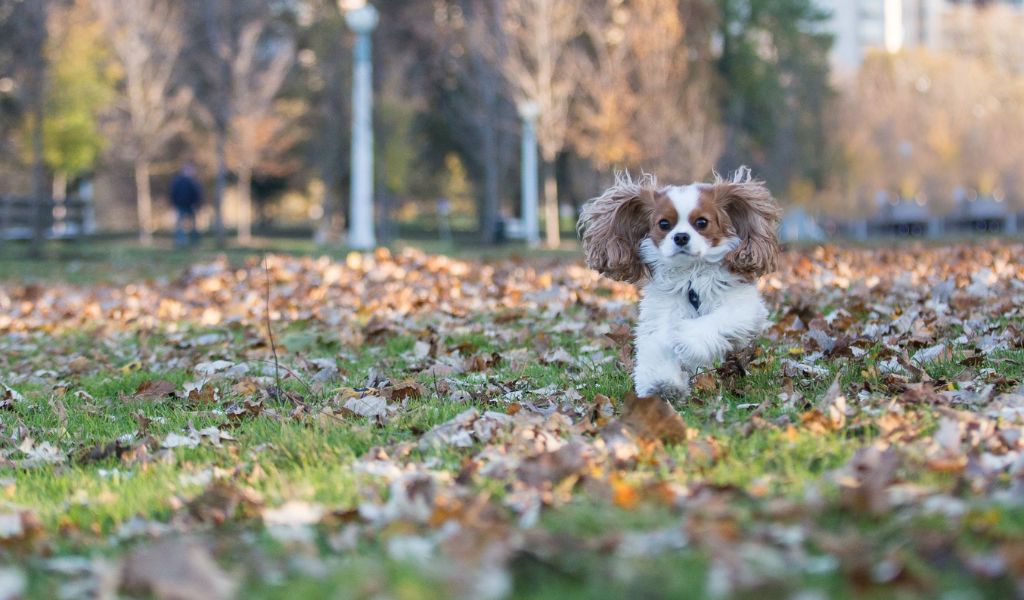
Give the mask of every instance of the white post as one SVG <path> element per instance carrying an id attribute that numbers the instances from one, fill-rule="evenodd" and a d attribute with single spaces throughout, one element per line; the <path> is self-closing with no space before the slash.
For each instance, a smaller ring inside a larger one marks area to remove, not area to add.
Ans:
<path id="1" fill-rule="evenodd" d="M 365 4 L 355 9 L 348 11 L 345 16 L 347 25 L 356 35 L 353 70 L 350 195 L 350 215 L 349 244 L 353 249 L 368 250 L 376 246 L 373 210 L 373 154 L 371 34 L 378 22 L 378 11 L 371 5 Z"/>
<path id="2" fill-rule="evenodd" d="M 539 244 L 538 194 L 538 167 L 537 146 L 535 128 L 535 121 L 539 111 L 535 102 L 522 102 L 518 108 L 522 120 L 521 163 L 521 187 L 522 217 L 524 238 L 531 247 Z"/>

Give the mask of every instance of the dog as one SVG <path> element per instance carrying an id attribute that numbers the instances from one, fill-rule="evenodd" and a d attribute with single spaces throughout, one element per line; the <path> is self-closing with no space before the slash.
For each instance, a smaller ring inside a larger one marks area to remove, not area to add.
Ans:
<path id="1" fill-rule="evenodd" d="M 679 401 L 688 397 L 690 377 L 703 367 L 711 366 L 729 352 L 749 344 L 763 331 L 769 313 L 757 288 L 757 279 L 777 269 L 780 251 L 776 229 L 782 212 L 764 183 L 752 178 L 750 170 L 743 166 L 726 180 L 715 173 L 714 182 L 659 187 L 655 177 L 647 174 L 635 181 L 627 174 L 618 174 L 614 185 L 584 205 L 577 227 L 588 266 L 609 278 L 641 285 L 641 301 L 635 335 L 636 360 L 633 378 L 637 394 Z"/>

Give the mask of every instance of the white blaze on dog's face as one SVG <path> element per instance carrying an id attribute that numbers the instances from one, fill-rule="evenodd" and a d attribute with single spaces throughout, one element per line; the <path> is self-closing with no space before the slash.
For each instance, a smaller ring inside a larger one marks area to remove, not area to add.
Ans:
<path id="1" fill-rule="evenodd" d="M 685 186 L 669 186 L 661 189 L 655 194 L 650 237 L 658 250 L 664 257 L 682 262 L 696 260 L 718 262 L 738 246 L 740 239 L 735 236 L 729 217 L 716 203 L 713 185 L 693 184 Z"/>

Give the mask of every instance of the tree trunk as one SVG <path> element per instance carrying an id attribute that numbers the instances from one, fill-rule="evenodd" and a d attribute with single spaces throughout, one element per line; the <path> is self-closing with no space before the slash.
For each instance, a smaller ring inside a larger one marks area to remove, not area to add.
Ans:
<path id="1" fill-rule="evenodd" d="M 238 237 L 238 242 L 243 245 L 249 245 L 252 241 L 252 207 L 251 186 L 252 168 L 247 165 L 239 166 L 238 173 L 239 206 Z"/>
<path id="2" fill-rule="evenodd" d="M 314 232 L 314 244 L 321 245 L 333 244 L 336 240 L 333 222 L 337 201 L 335 192 L 331 185 L 325 181 L 324 189 L 321 204 L 321 215 Z"/>
<path id="3" fill-rule="evenodd" d="M 41 72 L 36 75 L 40 78 L 35 96 L 32 136 L 33 171 L 33 195 L 36 207 L 33 223 L 33 236 L 29 251 L 31 256 L 37 258 L 42 256 L 45 242 L 46 230 L 50 220 L 48 213 L 53 213 L 46 192 L 46 173 L 43 147 L 43 127 L 44 85 L 41 79 L 45 76 Z"/>
<path id="4" fill-rule="evenodd" d="M 553 160 L 545 161 L 544 192 L 544 200 L 546 245 L 550 248 L 556 248 L 560 246 L 560 233 L 557 186 L 555 170 L 555 163 Z"/>
<path id="5" fill-rule="evenodd" d="M 47 39 L 46 21 L 48 13 L 48 1 L 38 0 L 27 5 L 32 9 L 32 22 L 27 24 L 34 34 L 31 40 L 32 47 L 28 51 L 27 55 L 31 60 L 27 87 L 28 95 L 28 103 L 32 108 L 33 121 L 31 134 L 32 140 L 32 193 L 36 208 L 33 218 L 33 237 L 27 253 L 32 257 L 41 257 L 44 249 L 46 232 L 50 219 L 47 213 L 51 210 L 49 199 L 46 194 L 46 173 L 43 132 L 45 102 L 47 93 L 47 76 L 48 64 L 45 51 Z"/>
<path id="6" fill-rule="evenodd" d="M 66 198 L 67 194 L 68 178 L 66 173 L 59 171 L 54 173 L 52 184 L 52 197 L 55 202 L 63 202 Z"/>
<path id="7" fill-rule="evenodd" d="M 335 221 L 340 216 L 345 214 L 340 206 L 339 193 L 341 182 L 339 171 L 340 158 L 339 154 L 341 133 L 335 136 L 328 133 L 325 140 L 323 150 L 324 155 L 320 161 L 320 171 L 324 187 L 321 205 L 321 215 L 314 234 L 314 241 L 318 244 L 334 244 L 338 242 L 340 229 Z M 337 129 L 335 126 L 329 129 Z"/>
<path id="8" fill-rule="evenodd" d="M 497 151 L 496 133 L 492 122 L 482 127 L 484 184 L 482 209 L 480 215 L 481 239 L 486 244 L 494 244 L 497 240 L 498 225 L 500 216 L 499 211 L 499 169 Z"/>
<path id="9" fill-rule="evenodd" d="M 143 158 L 138 158 L 135 163 L 134 174 L 137 193 L 137 210 L 139 225 L 139 241 L 145 245 L 150 245 L 153 240 L 152 201 L 150 183 L 149 162 Z"/>
<path id="10" fill-rule="evenodd" d="M 217 168 L 215 179 L 215 189 L 213 201 L 214 215 L 214 227 L 216 244 L 218 249 L 223 249 L 226 243 L 223 219 L 223 201 L 226 185 L 225 133 L 222 127 L 218 126 L 215 136 L 215 148 Z"/>
<path id="11" fill-rule="evenodd" d="M 51 209 L 53 217 L 53 232 L 58 235 L 67 233 L 66 227 L 68 215 L 66 201 L 68 182 L 68 174 L 62 171 L 57 171 L 53 173 L 51 188 L 51 196 L 52 200 Z M 57 220 L 59 217 L 64 221 L 58 225 Z"/>

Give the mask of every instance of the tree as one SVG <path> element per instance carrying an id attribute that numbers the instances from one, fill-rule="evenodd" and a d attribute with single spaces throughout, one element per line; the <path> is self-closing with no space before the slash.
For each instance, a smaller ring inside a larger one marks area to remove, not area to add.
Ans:
<path id="1" fill-rule="evenodd" d="M 700 56 L 707 42 L 699 33 L 701 26 L 709 23 L 708 15 L 702 13 L 700 3 L 674 0 L 602 0 L 588 9 L 585 17 L 587 44 L 586 64 L 588 76 L 580 78 L 582 98 L 577 106 L 580 125 L 574 136 L 576 149 L 602 168 L 638 168 L 677 181 L 690 181 L 710 174 L 721 152 L 721 135 L 714 108 L 710 102 L 710 79 L 707 56 Z"/>
<path id="2" fill-rule="evenodd" d="M 252 180 L 253 170 L 264 151 L 274 139 L 285 134 L 288 121 L 274 111 L 274 100 L 290 69 L 294 58 L 294 42 L 289 36 L 271 28 L 267 16 L 253 18 L 244 24 L 239 31 L 235 53 L 231 62 L 231 123 L 228 140 L 229 154 L 233 159 L 238 180 L 239 207 L 238 239 L 242 244 L 251 242 L 252 212 Z"/>
<path id="3" fill-rule="evenodd" d="M 319 190 L 320 214 L 314 234 L 317 243 L 337 242 L 344 227 L 343 221 L 348 212 L 343 204 L 342 184 L 348 168 L 347 151 L 351 70 L 351 47 L 341 41 L 349 39 L 347 27 L 335 0 L 317 0 L 306 3 L 309 13 L 300 21 L 298 30 L 301 49 L 298 74 L 294 84 L 301 87 L 309 106 L 305 113 L 303 127 L 309 131 L 304 149 L 307 163 L 314 168 L 310 176 L 319 180 L 314 187 Z"/>
<path id="4" fill-rule="evenodd" d="M 441 52 L 451 58 L 449 83 L 442 96 L 442 105 L 447 121 L 464 125 L 454 139 L 466 161 L 482 182 L 478 214 L 481 241 L 489 244 L 496 242 L 500 215 L 500 185 L 502 176 L 508 167 L 516 122 L 514 110 L 507 97 L 509 92 L 502 73 L 497 67 L 506 61 L 507 44 L 502 26 L 501 4 L 482 0 L 464 0 L 450 5 L 444 24 Z"/>
<path id="5" fill-rule="evenodd" d="M 45 161 L 54 174 L 53 198 L 60 201 L 65 197 L 68 180 L 92 169 L 97 161 L 106 141 L 99 127 L 99 113 L 113 98 L 113 81 L 107 63 L 107 56 L 101 44 L 102 30 L 89 9 L 85 0 L 77 0 L 69 6 L 55 9 L 49 20 L 51 30 L 47 52 L 51 66 L 52 91 L 47 98 L 43 129 Z"/>
<path id="6" fill-rule="evenodd" d="M 18 83 L 17 99 L 21 109 L 23 121 L 28 124 L 32 170 L 32 196 L 36 203 L 36 208 L 33 221 L 33 235 L 28 254 L 35 257 L 41 256 L 49 220 L 49 198 L 46 192 L 46 172 L 43 128 L 46 99 L 48 91 L 48 66 L 45 49 L 47 42 L 47 19 L 49 12 L 49 0 L 37 0 L 33 2 L 22 2 L 4 6 L 0 15 L 2 19 L 0 33 L 3 39 L 9 42 L 10 54 L 5 56 L 9 71 Z"/>
<path id="7" fill-rule="evenodd" d="M 275 132 L 281 132 L 286 123 L 274 110 L 274 102 L 291 68 L 295 54 L 294 38 L 282 23 L 273 19 L 265 2 L 212 0 L 203 4 L 200 14 L 195 15 L 204 34 L 200 52 L 196 53 L 198 63 L 205 76 L 207 92 L 204 96 L 214 131 L 217 167 L 216 206 L 221 207 L 229 160 L 236 173 L 239 198 L 238 240 L 243 243 L 251 242 L 252 210 L 252 184 L 253 170 Z"/>
<path id="8" fill-rule="evenodd" d="M 831 155 L 827 147 L 826 116 L 831 98 L 828 55 L 832 39 L 823 26 L 828 15 L 811 0 L 716 0 L 719 13 L 717 35 L 722 44 L 716 70 L 720 79 L 719 96 L 726 135 L 723 161 L 728 169 L 743 163 L 752 164 L 777 189 L 786 189 L 799 178 L 809 180 L 818 188 L 824 185 Z"/>
<path id="9" fill-rule="evenodd" d="M 103 24 L 113 51 L 122 69 L 123 83 L 122 111 L 128 116 L 126 123 L 128 142 L 124 149 L 133 162 L 141 243 L 151 243 L 154 224 L 152 217 L 152 195 L 150 187 L 150 167 L 158 152 L 187 126 L 186 112 L 192 96 L 191 91 L 174 77 L 184 43 L 182 15 L 176 2 L 169 0 L 134 0 L 130 2 L 115 0 L 91 0 Z"/>
<path id="10" fill-rule="evenodd" d="M 857 76 L 843 92 L 838 127 L 847 169 L 840 189 L 848 203 L 868 204 L 879 191 L 894 197 L 918 199 L 939 210 L 952 206 L 956 189 L 985 196 L 1018 196 L 1019 158 L 1024 147 L 1024 74 L 1012 75 L 991 62 L 960 51 L 942 52 L 915 50 L 892 55 L 879 53 L 867 57 Z"/>
<path id="11" fill-rule="evenodd" d="M 507 50 L 503 55 L 500 65 L 517 102 L 534 102 L 539 111 L 536 129 L 541 156 L 545 164 L 544 183 L 546 242 L 549 247 L 557 247 L 560 243 L 559 214 L 555 160 L 566 144 L 569 128 L 569 109 L 578 78 L 576 70 L 578 63 L 572 43 L 580 33 L 580 18 L 581 0 L 505 0 L 502 28 L 507 38 Z"/>

